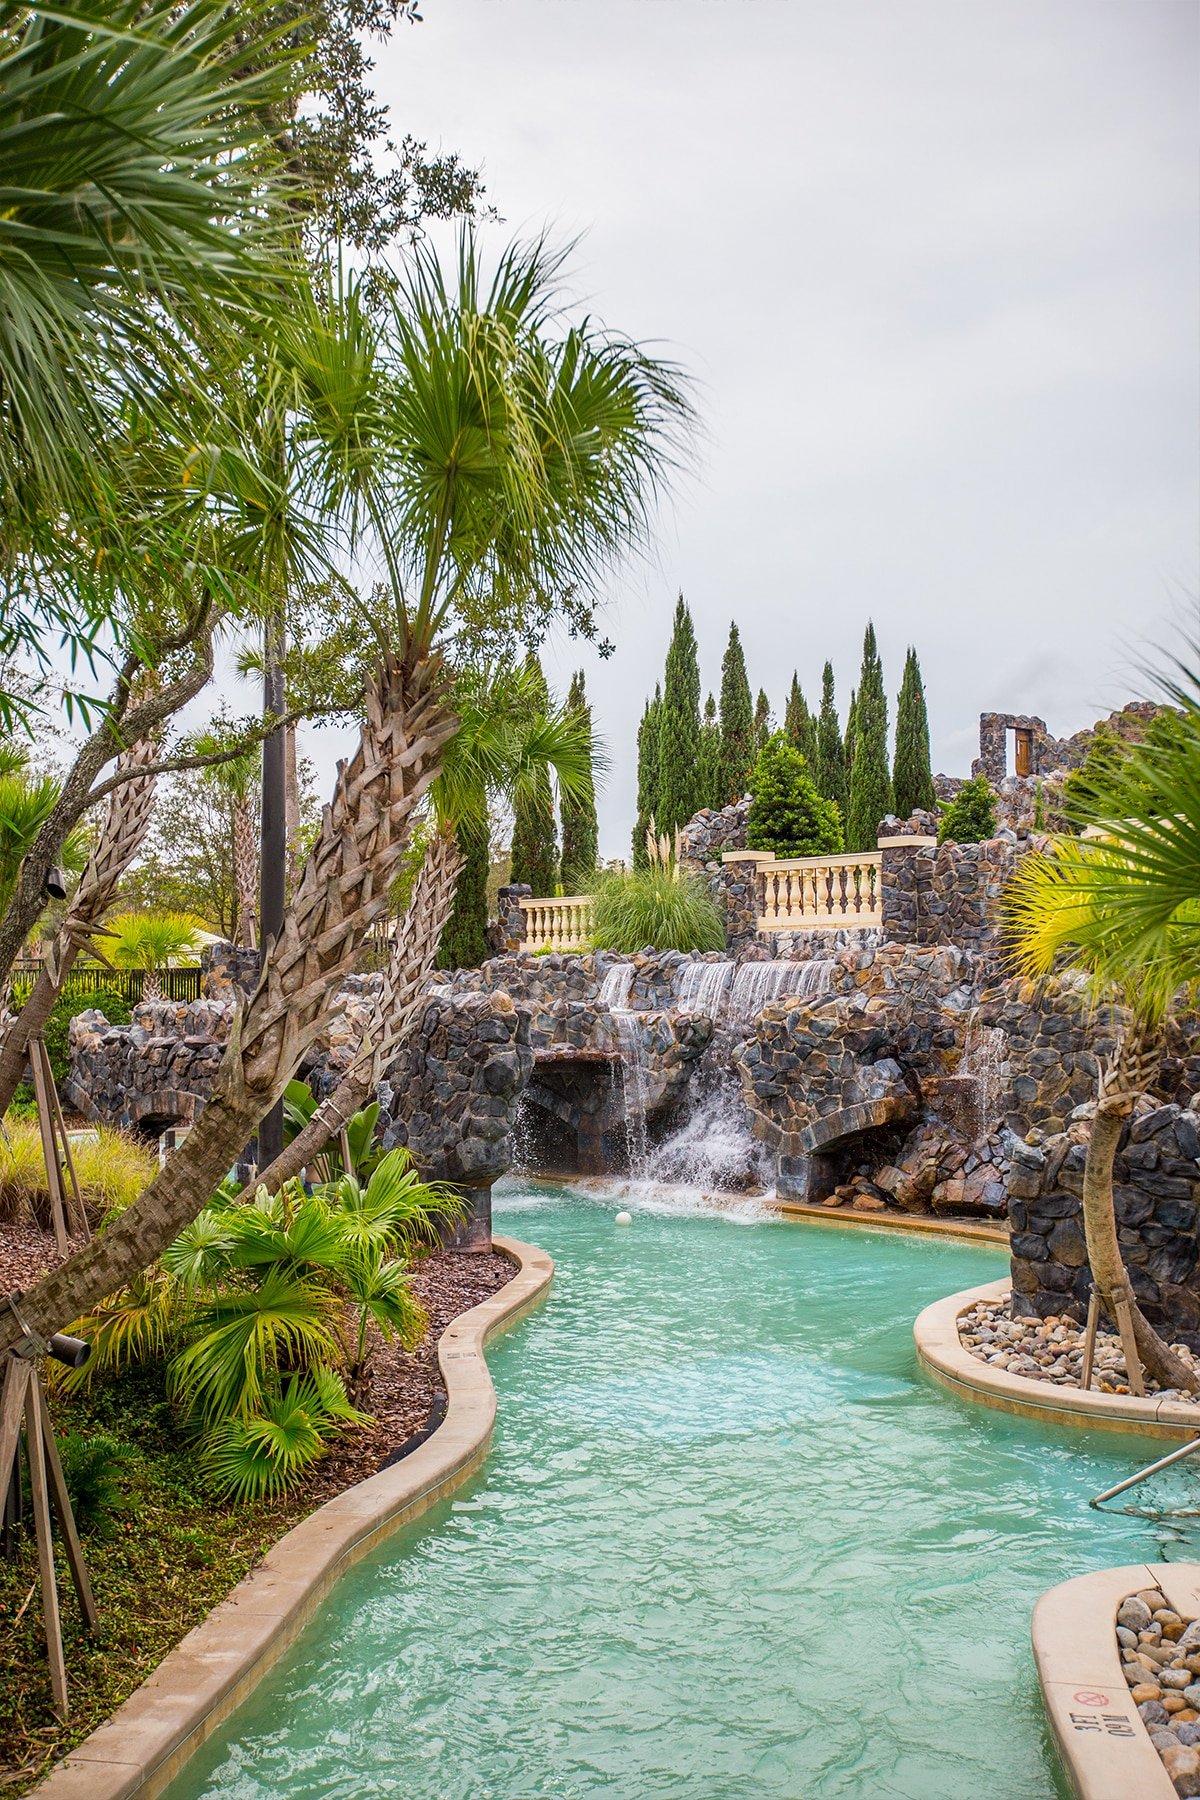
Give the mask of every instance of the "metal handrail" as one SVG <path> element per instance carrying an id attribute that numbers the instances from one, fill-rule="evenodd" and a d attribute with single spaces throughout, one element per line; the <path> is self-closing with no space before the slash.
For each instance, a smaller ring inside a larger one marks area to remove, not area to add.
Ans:
<path id="1" fill-rule="evenodd" d="M 1089 1502 L 1089 1506 L 1098 1509 L 1103 1502 L 1113 1498 L 1141 1482 L 1149 1476 L 1200 1450 L 1200 1435 L 1189 1442 L 1116 1485 L 1092 1498 Z"/>

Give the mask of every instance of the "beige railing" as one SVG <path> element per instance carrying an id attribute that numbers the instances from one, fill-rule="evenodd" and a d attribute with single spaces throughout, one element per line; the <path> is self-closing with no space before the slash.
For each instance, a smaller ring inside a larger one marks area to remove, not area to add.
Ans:
<path id="1" fill-rule="evenodd" d="M 776 859 L 762 852 L 727 852 L 723 860 L 757 863 L 758 931 L 838 929 L 875 926 L 882 923 L 881 884 L 881 852 L 875 851 L 797 859 Z"/>
<path id="2" fill-rule="evenodd" d="M 555 898 L 522 899 L 519 903 L 525 915 L 525 930 L 522 948 L 527 951 L 543 950 L 572 951 L 589 947 L 592 928 L 592 898 L 586 895 Z"/>

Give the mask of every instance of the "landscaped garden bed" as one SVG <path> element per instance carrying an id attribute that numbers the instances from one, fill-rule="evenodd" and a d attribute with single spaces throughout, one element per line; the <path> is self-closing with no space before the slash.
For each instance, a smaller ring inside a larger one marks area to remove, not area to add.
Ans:
<path id="1" fill-rule="evenodd" d="M 40 1605 L 35 1594 L 36 1560 L 32 1535 L 18 1534 L 16 1559 L 0 1565 L 0 1780 L 15 1796 L 34 1783 L 47 1766 L 107 1717 L 292 1525 L 336 1493 L 374 1473 L 393 1453 L 441 1416 L 437 1342 L 450 1321 L 510 1281 L 514 1264 L 504 1256 L 433 1252 L 414 1265 L 410 1289 L 427 1314 L 427 1330 L 412 1351 L 376 1340 L 359 1403 L 372 1422 L 341 1434 L 293 1491 L 274 1501 L 240 1505 L 216 1500 L 201 1478 L 193 1440 L 181 1432 L 166 1391 L 161 1365 L 106 1379 L 71 1395 L 52 1390 L 49 1398 L 57 1432 L 67 1439 L 68 1471 L 85 1530 L 89 1522 L 81 1475 L 71 1477 L 72 1433 L 102 1434 L 117 1447 L 108 1469 L 113 1485 L 110 1505 L 100 1496 L 84 1544 L 104 1634 L 95 1644 L 82 1637 L 69 1580 L 61 1579 L 72 1713 L 69 1727 L 53 1723 Z M 57 1261 L 52 1237 L 33 1225 L 8 1226 L 0 1256 L 0 1289 L 24 1288 Z"/>
<path id="2" fill-rule="evenodd" d="M 1116 1612 L 1116 1631 L 1123 1671 L 1139 1714 L 1180 1796 L 1200 1796 L 1200 1621 L 1186 1622 L 1157 1588 L 1127 1596 Z"/>
<path id="3" fill-rule="evenodd" d="M 979 1300 L 958 1315 L 959 1340 L 972 1355 L 994 1369 L 1077 1390 L 1081 1385 L 1085 1328 L 1068 1315 L 1053 1315 L 1041 1320 L 1011 1318 L 1008 1297 Z M 1097 1392 L 1126 1395 L 1131 1391 L 1119 1335 L 1097 1331 L 1091 1387 Z M 1177 1389 L 1161 1387 L 1147 1371 L 1143 1374 L 1146 1392 L 1163 1398 L 1187 1401 L 1194 1397 Z M 1182 1343 L 1171 1346 L 1188 1367 L 1200 1368 L 1200 1359 Z"/>

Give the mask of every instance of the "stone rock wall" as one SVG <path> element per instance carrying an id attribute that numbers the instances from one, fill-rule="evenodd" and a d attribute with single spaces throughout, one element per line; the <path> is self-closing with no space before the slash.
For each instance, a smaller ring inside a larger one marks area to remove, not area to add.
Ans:
<path id="1" fill-rule="evenodd" d="M 703 809 L 690 820 L 681 833 L 680 856 L 682 867 L 706 880 L 725 923 L 730 950 L 736 953 L 754 939 L 757 929 L 757 888 L 756 865 L 752 862 L 725 864 L 722 859 L 726 851 L 745 851 L 750 797 L 746 797 L 719 811 Z"/>
<path id="2" fill-rule="evenodd" d="M 141 1002 L 133 1008 L 130 1026 L 114 1026 L 97 1010 L 79 1013 L 71 1022 L 69 1033 L 70 1069 L 62 1090 L 67 1103 L 91 1121 L 126 1129 L 160 1130 L 173 1123 L 192 1124 L 209 1096 L 227 1042 L 233 1009 L 229 1002 L 202 998 L 188 1004 L 165 1001 Z"/>
<path id="3" fill-rule="evenodd" d="M 1187 1108 L 1144 1101 L 1123 1135 L 1115 1163 L 1115 1198 L 1121 1250 L 1133 1292 L 1152 1323 L 1200 1348 L 1200 1119 L 1194 1102 Z M 1021 1318 L 1066 1313 L 1079 1320 L 1086 1316 L 1091 1278 L 1082 1223 L 1082 1184 L 1088 1132 L 1087 1116 L 1074 1119 L 1065 1132 L 1014 1146 L 1007 1187 L 1012 1239 L 1013 1314 Z"/>

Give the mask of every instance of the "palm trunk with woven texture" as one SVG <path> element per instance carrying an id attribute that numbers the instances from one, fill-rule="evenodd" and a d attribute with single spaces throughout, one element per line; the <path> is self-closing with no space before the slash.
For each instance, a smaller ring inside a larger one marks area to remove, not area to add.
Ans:
<path id="1" fill-rule="evenodd" d="M 1083 1184 L 1083 1223 L 1092 1278 L 1102 1297 L 1125 1291 L 1138 1352 L 1146 1372 L 1163 1386 L 1189 1391 L 1197 1385 L 1191 1371 L 1160 1337 L 1145 1318 L 1134 1297 L 1120 1250 L 1114 1200 L 1114 1162 L 1121 1134 L 1140 1096 L 1151 1086 L 1157 1074 L 1159 1060 L 1147 1036 L 1134 1029 L 1123 1036 L 1102 1079 L 1100 1096 L 1088 1143 Z"/>
<path id="2" fill-rule="evenodd" d="M 387 970 L 365 1026 L 361 1052 L 332 1094 L 323 1101 L 305 1126 L 257 1180 L 272 1193 L 307 1166 L 353 1114 L 361 1108 L 400 1047 L 421 1010 L 426 984 L 435 966 L 445 926 L 450 915 L 463 858 L 452 832 L 439 832 L 428 845 L 403 922 L 397 934 Z"/>
<path id="3" fill-rule="evenodd" d="M 257 944 L 255 919 L 257 886 L 257 851 L 255 827 L 250 805 L 245 798 L 234 798 L 232 811 L 234 868 L 240 942 L 242 947 L 253 949 Z"/>
<path id="4" fill-rule="evenodd" d="M 456 728 L 439 665 L 434 658 L 411 667 L 387 661 L 368 687 L 361 740 L 351 762 L 339 765 L 337 786 L 280 931 L 266 953 L 259 984 L 243 1011 L 238 1012 L 211 1097 L 190 1133 L 142 1195 L 89 1245 L 44 1278 L 20 1303 L 28 1325 L 45 1336 L 77 1317 L 145 1270 L 204 1207 L 270 1106 L 278 1100 L 305 1052 L 332 1016 L 331 996 L 352 966 L 367 930 L 387 909 L 389 887 L 407 843 L 414 810 L 439 771 L 442 749 Z M 0 1315 L 0 1351 L 20 1341 L 20 1328 L 8 1309 Z"/>
<path id="5" fill-rule="evenodd" d="M 44 1028 L 80 950 L 90 942 L 115 899 L 122 878 L 144 840 L 152 815 L 156 778 L 152 773 L 132 776 L 110 794 L 100 830 L 72 902 L 47 950 L 29 998 L 5 1035 L 0 1052 L 0 1117 L 8 1109 L 25 1070 L 29 1042 Z M 118 758 L 117 771 L 147 767 L 157 759 L 157 746 L 145 739 Z"/>

